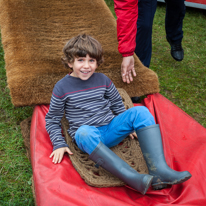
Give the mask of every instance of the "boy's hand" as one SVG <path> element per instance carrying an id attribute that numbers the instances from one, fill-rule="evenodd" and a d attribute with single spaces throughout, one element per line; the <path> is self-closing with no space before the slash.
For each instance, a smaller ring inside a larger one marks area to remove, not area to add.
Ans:
<path id="1" fill-rule="evenodd" d="M 123 82 L 127 82 L 129 85 L 130 81 L 134 81 L 133 80 L 132 74 L 134 76 L 136 76 L 136 74 L 134 66 L 134 57 L 132 56 L 126 56 L 128 57 L 123 57 L 122 63 L 121 66 L 121 70 L 122 78 Z"/>
<path id="2" fill-rule="evenodd" d="M 129 135 L 131 139 L 137 138 L 138 139 L 136 132 L 134 132 Z"/>
<path id="3" fill-rule="evenodd" d="M 53 164 L 59 163 L 61 162 L 64 154 L 66 152 L 71 155 L 73 154 L 69 148 L 67 147 L 62 147 L 64 148 L 60 148 L 55 150 L 51 153 L 50 158 L 54 157 L 53 158 L 52 162 L 55 163 Z"/>

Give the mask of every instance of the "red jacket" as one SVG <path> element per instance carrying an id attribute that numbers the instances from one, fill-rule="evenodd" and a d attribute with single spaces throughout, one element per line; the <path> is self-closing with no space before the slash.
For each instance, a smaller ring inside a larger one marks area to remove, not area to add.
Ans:
<path id="1" fill-rule="evenodd" d="M 119 44 L 118 49 L 119 51 L 122 55 L 124 57 L 133 55 L 136 45 L 136 37 L 137 27 L 136 23 L 138 18 L 138 0 L 114 0 L 114 6 L 115 12 L 117 16 L 117 36 Z"/>

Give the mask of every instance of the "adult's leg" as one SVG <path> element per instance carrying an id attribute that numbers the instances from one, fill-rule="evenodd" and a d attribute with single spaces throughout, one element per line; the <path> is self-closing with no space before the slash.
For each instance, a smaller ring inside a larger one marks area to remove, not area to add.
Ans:
<path id="1" fill-rule="evenodd" d="M 135 52 L 136 54 L 144 65 L 147 67 L 149 67 L 151 59 L 152 49 L 152 27 L 153 23 L 154 15 L 156 11 L 157 4 L 157 0 L 138 0 L 138 15 L 137 26 L 136 43 L 136 47 Z"/>
<path id="2" fill-rule="evenodd" d="M 181 44 L 183 37 L 183 31 L 182 29 L 183 25 L 183 21 L 185 14 L 186 8 L 184 2 L 184 0 L 165 0 L 166 4 L 166 12 L 165 23 L 166 37 L 171 47 L 171 54 L 173 58 L 177 61 L 182 61 L 184 57 L 184 51 Z"/>
<path id="3" fill-rule="evenodd" d="M 165 24 L 166 36 L 168 40 L 175 44 L 180 43 L 181 43 L 183 36 L 183 31 L 182 29 L 183 25 L 183 21 L 185 14 L 186 8 L 184 2 L 184 0 L 165 0 L 166 4 L 166 9 Z"/>

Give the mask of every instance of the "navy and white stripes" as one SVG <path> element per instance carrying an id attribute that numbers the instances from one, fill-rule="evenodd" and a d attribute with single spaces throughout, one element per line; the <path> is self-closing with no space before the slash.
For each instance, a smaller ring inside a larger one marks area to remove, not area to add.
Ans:
<path id="1" fill-rule="evenodd" d="M 117 115 L 125 111 L 125 108 L 122 102 L 122 100 L 117 90 L 112 82 L 108 77 L 103 74 L 99 73 L 94 73 L 88 80 L 84 81 L 78 78 L 67 75 L 55 85 L 52 95 L 49 112 L 46 116 L 46 128 L 54 147 L 53 150 L 63 147 L 68 146 L 62 136 L 61 131 L 61 125 L 60 121 L 64 113 L 70 125 L 68 132 L 73 139 L 76 131 L 82 125 L 102 126 L 107 124 Z"/>

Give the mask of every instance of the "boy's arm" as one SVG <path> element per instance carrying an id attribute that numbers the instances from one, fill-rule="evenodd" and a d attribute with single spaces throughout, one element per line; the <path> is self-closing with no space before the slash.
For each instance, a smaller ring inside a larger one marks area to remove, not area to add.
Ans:
<path id="1" fill-rule="evenodd" d="M 110 79 L 108 78 L 110 81 L 107 87 L 105 95 L 105 98 L 109 99 L 110 103 L 111 103 L 111 107 L 110 108 L 113 112 L 116 116 L 117 115 L 125 111 L 125 107 L 122 101 L 122 99 L 118 91 Z"/>
<path id="2" fill-rule="evenodd" d="M 61 125 L 61 120 L 64 114 L 64 101 L 61 100 L 61 98 L 58 98 L 53 92 L 50 104 L 49 112 L 47 114 L 45 118 L 46 122 L 46 129 L 50 137 L 50 139 L 53 145 L 53 151 L 60 148 L 67 147 L 68 147 L 63 136 L 62 135 L 61 130 L 62 132 Z"/>

